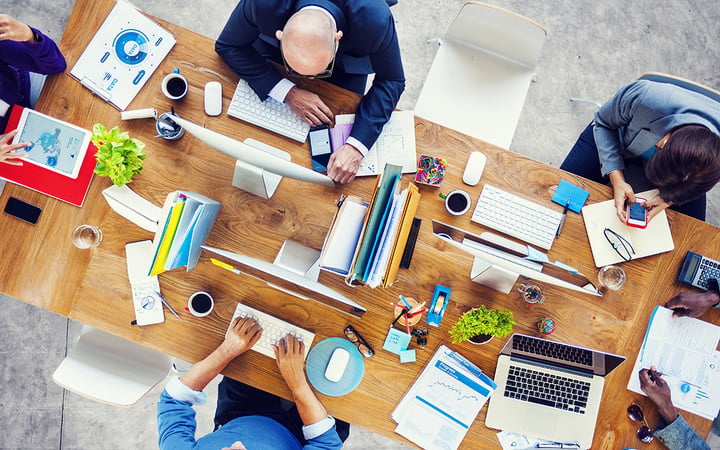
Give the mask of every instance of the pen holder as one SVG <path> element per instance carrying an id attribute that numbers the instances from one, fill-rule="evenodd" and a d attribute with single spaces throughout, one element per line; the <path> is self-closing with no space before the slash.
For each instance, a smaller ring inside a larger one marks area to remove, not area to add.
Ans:
<path id="1" fill-rule="evenodd" d="M 415 315 L 407 320 L 408 324 L 406 326 L 406 321 L 404 316 L 401 316 L 397 321 L 395 325 L 404 330 L 407 326 L 414 327 L 420 320 L 422 316 L 422 313 L 419 314 Z M 404 297 L 412 309 L 419 304 L 415 299 L 408 297 Z M 404 309 L 401 307 L 395 306 L 394 311 L 394 317 L 399 316 Z"/>

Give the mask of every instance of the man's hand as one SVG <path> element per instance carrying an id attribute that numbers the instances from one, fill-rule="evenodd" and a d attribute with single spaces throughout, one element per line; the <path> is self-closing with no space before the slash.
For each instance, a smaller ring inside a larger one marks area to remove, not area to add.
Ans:
<path id="1" fill-rule="evenodd" d="M 665 307 L 673 310 L 673 316 L 677 317 L 686 316 L 697 318 L 703 315 L 709 309 L 720 301 L 720 296 L 715 292 L 692 293 L 683 292 L 675 296 L 665 304 Z"/>
<path id="2" fill-rule="evenodd" d="M 648 201 L 647 200 L 646 206 L 648 211 L 647 222 L 649 222 L 662 211 L 672 205 L 666 202 L 659 196 L 656 196 Z"/>
<path id="3" fill-rule="evenodd" d="M 9 144 L 18 131 L 14 130 L 4 135 L 0 135 L 0 162 L 13 165 L 20 165 L 24 164 L 16 159 L 21 158 L 25 158 L 28 153 L 17 153 L 19 154 L 11 153 L 16 150 L 24 148 L 31 145 L 29 142 L 25 142 L 14 144 Z"/>
<path id="4" fill-rule="evenodd" d="M 329 159 L 327 173 L 330 178 L 337 183 L 343 184 L 347 184 L 353 181 L 356 175 L 363 157 L 363 155 L 354 146 L 345 144 L 334 152 Z"/>
<path id="5" fill-rule="evenodd" d="M 312 126 L 318 126 L 324 124 L 329 124 L 332 122 L 333 114 L 329 107 L 324 103 L 318 95 L 309 91 L 301 89 L 295 86 L 290 89 L 285 98 L 285 102 L 295 114 L 296 114 L 303 120 Z"/>
<path id="6" fill-rule="evenodd" d="M 34 40 L 34 34 L 31 28 L 27 25 L 18 21 L 6 14 L 0 14 L 0 41 L 5 40 L 10 40 L 20 42 L 29 42 Z"/>
<path id="7" fill-rule="evenodd" d="M 663 418 L 667 424 L 671 423 L 677 418 L 678 414 L 672 403 L 670 389 L 666 382 L 662 378 L 662 372 L 657 372 L 655 367 L 653 366 L 649 369 L 640 369 L 639 376 L 641 390 L 654 402 Z"/>
<path id="8" fill-rule="evenodd" d="M 616 170 L 609 173 L 608 176 L 613 187 L 614 195 L 614 204 L 616 208 L 618 218 L 624 223 L 627 221 L 626 202 L 631 203 L 635 203 L 635 196 L 632 187 L 625 181 L 623 173 L 621 170 Z"/>
<path id="9" fill-rule="evenodd" d="M 237 317 L 229 328 L 228 334 L 220 347 L 231 359 L 236 357 L 253 347 L 260 338 L 262 331 L 257 321 L 252 318 L 248 317 L 243 318 Z"/>
<path id="10" fill-rule="evenodd" d="M 309 388 L 303 369 L 304 363 L 304 344 L 295 336 L 288 334 L 285 338 L 281 339 L 274 347 L 277 365 L 290 390 L 296 395 L 301 390 L 305 388 Z"/>

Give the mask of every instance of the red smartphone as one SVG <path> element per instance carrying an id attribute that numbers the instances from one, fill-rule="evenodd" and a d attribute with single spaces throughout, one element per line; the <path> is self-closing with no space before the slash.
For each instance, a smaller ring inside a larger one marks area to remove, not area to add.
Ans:
<path id="1" fill-rule="evenodd" d="M 626 209 L 627 218 L 626 222 L 628 226 L 640 228 L 646 228 L 647 224 L 647 214 L 646 199 L 635 196 L 636 202 L 633 204 L 628 203 Z"/>

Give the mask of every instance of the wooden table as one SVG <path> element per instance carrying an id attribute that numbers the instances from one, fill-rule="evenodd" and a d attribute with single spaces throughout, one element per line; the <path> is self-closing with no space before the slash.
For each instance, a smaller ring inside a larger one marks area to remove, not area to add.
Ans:
<path id="1" fill-rule="evenodd" d="M 475 233 L 484 229 L 470 221 L 470 215 L 449 217 L 438 194 L 462 187 L 475 199 L 486 182 L 559 210 L 561 206 L 550 203 L 548 190 L 563 178 L 590 191 L 589 203 L 610 199 L 610 189 L 511 152 L 416 118 L 417 152 L 444 156 L 449 166 L 442 189 L 419 185 L 422 197 L 417 216 L 423 220 L 410 270 L 401 270 L 396 283 L 389 289 L 346 286 L 340 277 L 323 272 L 319 281 L 367 307 L 368 311 L 360 320 L 312 302 L 302 301 L 245 276 L 234 276 L 211 264 L 206 254 L 192 273 L 180 269 L 160 275 L 161 288 L 173 308 L 181 312 L 190 293 L 200 289 L 211 292 L 217 301 L 214 312 L 202 319 L 182 312 L 182 322 L 167 313 L 163 325 L 140 327 L 129 325 L 134 316 L 124 254 L 125 243 L 152 238 L 151 234 L 135 226 L 109 209 L 100 192 L 111 184 L 107 178 L 94 177 L 84 208 L 80 209 L 17 186 L 7 186 L 1 202 L 13 195 L 40 206 L 44 210 L 36 227 L 6 217 L 1 223 L 0 244 L 5 253 L 0 266 L 0 288 L 8 295 L 192 362 L 204 357 L 221 342 L 238 300 L 316 332 L 316 341 L 339 335 L 350 322 L 376 350 L 376 356 L 365 361 L 365 376 L 357 389 L 342 398 L 319 396 L 332 415 L 401 441 L 389 415 L 439 343 L 451 341 L 447 331 L 464 310 L 481 304 L 514 310 L 517 323 L 513 332 L 536 334 L 535 322 L 544 315 L 554 317 L 557 327 L 552 339 L 624 355 L 629 359 L 608 377 L 592 448 L 614 449 L 639 445 L 634 433 L 638 426 L 627 418 L 625 409 L 635 399 L 643 406 L 652 425 L 659 419 L 650 401 L 625 389 L 654 304 L 661 304 L 685 288 L 674 279 L 687 249 L 710 255 L 720 255 L 720 236 L 714 227 L 671 211 L 668 215 L 677 251 L 623 264 L 630 280 L 624 289 L 599 298 L 543 284 L 546 301 L 539 305 L 527 305 L 516 291 L 506 295 L 469 281 L 472 257 L 447 245 L 431 234 L 431 219 L 435 218 Z M 273 198 L 267 201 L 231 187 L 234 161 L 188 134 L 179 141 L 155 140 L 153 120 L 120 121 L 120 113 L 67 75 L 51 77 L 36 109 L 89 129 L 97 121 L 109 127 L 117 126 L 147 143 L 145 167 L 129 186 L 154 203 L 161 204 L 168 192 L 178 189 L 196 191 L 219 201 L 223 205 L 207 244 L 271 262 L 286 238 L 320 250 L 335 210 L 334 201 L 343 193 L 370 199 L 375 179 L 362 177 L 346 187 L 328 188 L 285 178 Z M 254 138 L 291 152 L 293 160 L 310 168 L 309 145 L 301 145 L 224 115 L 209 117 L 203 113 L 203 87 L 207 81 L 218 80 L 223 84 L 223 108 L 225 112 L 238 78 L 215 54 L 212 40 L 160 20 L 178 39 L 175 47 L 128 108 L 155 107 L 160 113 L 174 107 L 181 116 L 238 139 Z M 431 328 L 426 351 L 418 351 L 418 362 L 400 365 L 397 356 L 380 349 L 393 315 L 389 303 L 398 293 L 428 302 L 437 283 L 452 288 L 452 297 L 440 329 Z M 113 4 L 110 0 L 77 0 L 60 46 L 72 67 Z M 571 212 L 549 256 L 579 269 L 593 281 L 598 279 L 581 216 Z M 224 374 L 286 398 L 289 394 L 272 359 L 249 351 L 231 364 Z M 492 375 L 504 339 L 496 339 L 481 347 L 466 343 L 450 345 Z M 318 81 L 306 87 L 319 93 L 336 114 L 355 111 L 357 96 Z M 174 104 L 160 94 L 160 80 L 177 66 L 190 82 L 189 95 Z M 71 230 L 80 223 L 99 224 L 105 236 L 101 245 L 93 250 L 77 250 L 70 241 Z M 496 448 L 496 431 L 484 427 L 485 407 L 463 441 L 463 449 Z M 489 157 L 480 186 L 464 186 L 460 179 L 469 152 L 479 150 Z M 697 431 L 706 435 L 711 422 L 684 412 L 684 416 Z M 716 322 L 719 313 L 712 311 L 704 319 Z M 405 175 L 403 185 L 413 180 L 413 175 Z M 661 448 L 655 442 L 647 448 Z"/>

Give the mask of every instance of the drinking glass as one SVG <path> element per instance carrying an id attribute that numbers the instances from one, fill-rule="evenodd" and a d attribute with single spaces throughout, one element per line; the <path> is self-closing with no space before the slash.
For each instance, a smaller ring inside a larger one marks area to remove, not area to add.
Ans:
<path id="1" fill-rule="evenodd" d="M 601 268 L 598 274 L 598 279 L 600 284 L 610 290 L 619 290 L 623 288 L 627 281 L 627 276 L 625 272 L 620 266 L 609 265 Z"/>
<path id="2" fill-rule="evenodd" d="M 92 248 L 98 246 L 102 240 L 103 235 L 101 229 L 93 225 L 83 224 L 75 228 L 72 233 L 72 242 L 77 248 L 84 249 Z"/>

